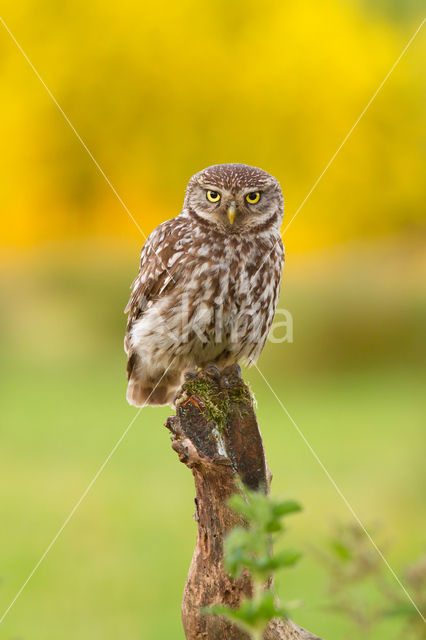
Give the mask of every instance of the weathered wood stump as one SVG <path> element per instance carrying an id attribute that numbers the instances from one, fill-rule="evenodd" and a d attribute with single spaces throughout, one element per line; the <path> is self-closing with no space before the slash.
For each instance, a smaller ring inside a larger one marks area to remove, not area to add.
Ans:
<path id="1" fill-rule="evenodd" d="M 166 425 L 172 435 L 172 447 L 178 453 L 180 461 L 193 471 L 196 494 L 195 503 L 196 509 L 195 516 L 198 526 L 197 540 L 183 595 L 182 606 L 182 620 L 187 640 L 248 640 L 248 635 L 222 617 L 202 614 L 201 609 L 206 606 L 218 603 L 237 608 L 242 597 L 252 595 L 252 586 L 248 574 L 237 580 L 228 576 L 223 565 L 223 543 L 225 535 L 241 522 L 241 518 L 225 505 L 229 497 L 238 490 L 235 480 L 238 476 L 250 489 L 268 492 L 271 478 L 267 463 L 250 391 L 242 379 L 239 367 L 235 366 L 220 373 L 216 367 L 208 367 L 197 375 L 189 375 L 176 402 L 177 411 L 175 416 L 168 418 Z M 276 619 L 270 625 L 264 635 L 265 640 L 312 640 L 318 638 L 288 620 Z"/>

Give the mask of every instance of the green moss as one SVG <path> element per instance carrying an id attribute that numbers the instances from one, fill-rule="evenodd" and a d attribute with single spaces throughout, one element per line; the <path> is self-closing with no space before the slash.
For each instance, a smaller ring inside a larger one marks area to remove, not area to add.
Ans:
<path id="1" fill-rule="evenodd" d="M 188 394 L 198 396 L 202 401 L 207 413 L 209 421 L 215 423 L 221 433 L 226 423 L 229 406 L 229 401 L 227 395 L 219 391 L 213 381 L 206 378 L 197 377 L 186 383 L 186 389 Z"/>
<path id="2" fill-rule="evenodd" d="M 242 416 L 248 409 L 254 400 L 251 391 L 244 383 L 226 390 L 219 390 L 214 382 L 207 378 L 198 377 L 187 382 L 185 386 L 188 394 L 198 396 L 202 401 L 207 413 L 209 421 L 217 425 L 220 433 L 226 425 L 231 403 L 233 406 L 240 404 L 248 407 L 245 411 L 241 411 Z"/>
<path id="3" fill-rule="evenodd" d="M 231 388 L 228 392 L 230 402 L 235 403 L 247 403 L 250 407 L 254 401 L 254 397 L 250 389 L 246 384 L 242 383 L 241 385 Z"/>

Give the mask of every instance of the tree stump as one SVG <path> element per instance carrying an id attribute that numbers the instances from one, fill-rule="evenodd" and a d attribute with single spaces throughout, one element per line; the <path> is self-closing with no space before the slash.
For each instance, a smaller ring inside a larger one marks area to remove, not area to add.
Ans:
<path id="1" fill-rule="evenodd" d="M 250 391 L 242 379 L 239 366 L 232 366 L 222 372 L 212 365 L 198 374 L 188 374 L 176 402 L 176 416 L 168 418 L 166 425 L 172 435 L 172 447 L 178 453 L 180 461 L 193 471 L 196 492 L 194 517 L 198 526 L 197 540 L 183 595 L 182 606 L 182 620 L 187 640 L 248 640 L 247 634 L 222 617 L 200 613 L 203 607 L 215 604 L 237 607 L 242 597 L 252 595 L 252 584 L 247 574 L 238 579 L 228 577 L 223 565 L 223 539 L 231 529 L 242 523 L 241 518 L 226 506 L 229 497 L 239 489 L 235 481 L 238 476 L 249 489 L 268 493 L 271 479 Z M 269 626 L 264 635 L 265 640 L 313 640 L 317 637 L 288 620 L 276 619 Z"/>

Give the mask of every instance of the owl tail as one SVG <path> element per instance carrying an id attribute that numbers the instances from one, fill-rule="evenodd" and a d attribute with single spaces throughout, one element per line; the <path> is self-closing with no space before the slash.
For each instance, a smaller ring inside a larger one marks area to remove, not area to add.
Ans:
<path id="1" fill-rule="evenodd" d="M 128 403 L 136 407 L 151 406 L 160 406 L 169 405 L 173 406 L 173 402 L 177 387 L 166 384 L 160 384 L 155 387 L 155 384 L 143 381 L 144 382 L 130 380 L 128 386 L 126 396 Z"/>
<path id="2" fill-rule="evenodd" d="M 147 377 L 147 372 L 143 370 L 139 356 L 134 352 L 129 355 L 127 366 L 128 384 L 126 396 L 128 403 L 136 407 L 173 405 L 175 396 L 180 384 L 180 374 L 175 371 L 157 371 L 155 375 Z"/>

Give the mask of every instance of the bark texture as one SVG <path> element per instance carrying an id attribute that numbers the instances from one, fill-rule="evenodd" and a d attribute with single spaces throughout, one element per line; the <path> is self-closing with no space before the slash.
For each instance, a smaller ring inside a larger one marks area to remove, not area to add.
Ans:
<path id="1" fill-rule="evenodd" d="M 187 640 L 248 640 L 248 635 L 222 617 L 202 614 L 201 609 L 206 606 L 218 603 L 237 608 L 242 597 L 251 595 L 252 587 L 248 574 L 237 580 L 228 577 L 223 565 L 223 541 L 227 533 L 241 522 L 241 518 L 227 507 L 226 502 L 230 496 L 238 490 L 235 483 L 237 474 L 250 489 L 268 492 L 271 479 L 250 391 L 243 381 L 239 369 L 236 365 L 220 373 L 215 367 L 209 367 L 196 375 L 188 375 L 176 402 L 177 410 L 176 415 L 168 419 L 166 425 L 172 435 L 172 447 L 178 454 L 180 461 L 192 470 L 196 492 L 194 517 L 198 526 L 197 540 L 183 595 L 182 606 L 182 620 Z M 265 640 L 316 640 L 315 636 L 287 620 L 277 619 L 270 624 L 264 636 Z"/>

